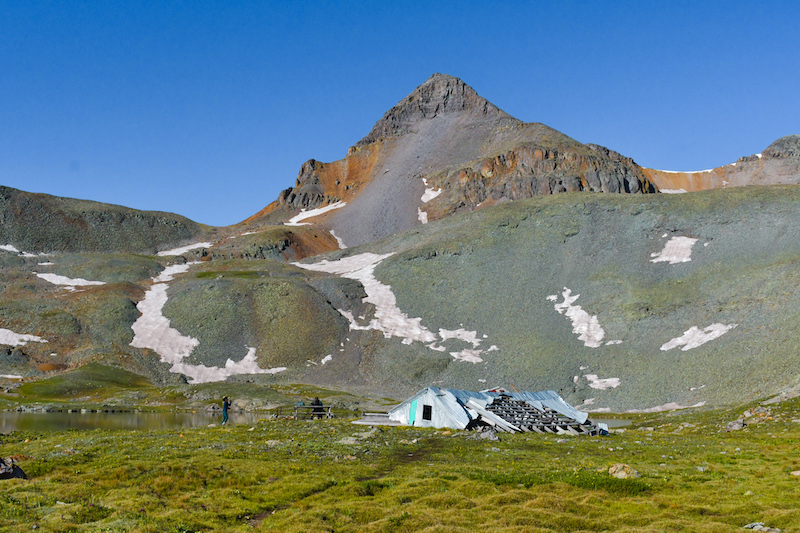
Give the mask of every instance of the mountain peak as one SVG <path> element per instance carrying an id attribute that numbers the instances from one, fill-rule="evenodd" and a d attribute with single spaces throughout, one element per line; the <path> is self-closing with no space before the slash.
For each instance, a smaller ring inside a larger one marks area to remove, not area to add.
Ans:
<path id="1" fill-rule="evenodd" d="M 510 116 L 477 94 L 474 89 L 456 77 L 440 73 L 435 73 L 391 109 L 376 123 L 370 133 L 354 146 L 359 147 L 373 142 L 381 138 L 405 134 L 412 130 L 414 125 L 423 120 L 431 119 L 437 116 L 459 114 L 472 115 L 479 120 L 506 118 L 511 118 Z"/>

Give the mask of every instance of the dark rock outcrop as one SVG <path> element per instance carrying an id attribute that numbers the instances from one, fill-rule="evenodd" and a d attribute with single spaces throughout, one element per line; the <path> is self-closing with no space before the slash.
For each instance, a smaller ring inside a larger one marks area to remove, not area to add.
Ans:
<path id="1" fill-rule="evenodd" d="M 762 154 L 764 157 L 775 158 L 800 158 L 800 135 L 788 135 L 777 140 L 764 150 Z"/>
<path id="2" fill-rule="evenodd" d="M 380 139 L 392 136 L 401 135 L 411 132 L 418 121 L 432 118 L 444 114 L 467 113 L 487 119 L 498 119 L 503 118 L 516 120 L 477 94 L 475 90 L 458 78 L 436 72 L 427 80 L 404 99 L 384 114 L 369 133 L 355 145 L 353 149 L 375 142 Z"/>
<path id="3" fill-rule="evenodd" d="M 27 476 L 21 468 L 15 464 L 11 462 L 7 462 L 0 458 L 0 480 L 5 479 L 19 478 L 20 479 L 27 479 Z"/>
<path id="4" fill-rule="evenodd" d="M 297 177 L 295 186 L 282 191 L 279 195 L 278 200 L 278 204 L 292 210 L 297 209 L 310 209 L 318 207 L 325 199 L 325 188 L 320 179 L 321 175 L 324 171 L 325 164 L 313 159 L 310 159 L 302 165 Z"/>

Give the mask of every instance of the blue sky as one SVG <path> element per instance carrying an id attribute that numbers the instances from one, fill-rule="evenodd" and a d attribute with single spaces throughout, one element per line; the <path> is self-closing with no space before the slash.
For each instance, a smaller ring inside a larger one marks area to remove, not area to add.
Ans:
<path id="1" fill-rule="evenodd" d="M 233 225 L 261 209 L 293 183 L 301 164 L 311 157 L 325 162 L 342 158 L 385 112 L 436 71 L 458 76 L 501 109 L 526 122 L 543 122 L 577 140 L 601 144 L 633 158 L 641 165 L 667 170 L 698 170 L 722 165 L 760 151 L 781 136 L 800 133 L 800 3 L 718 1 L 586 2 L 202 2 L 41 2 L 0 0 L 0 184 L 29 191 L 114 203 L 140 209 L 171 211 L 210 225 Z"/>

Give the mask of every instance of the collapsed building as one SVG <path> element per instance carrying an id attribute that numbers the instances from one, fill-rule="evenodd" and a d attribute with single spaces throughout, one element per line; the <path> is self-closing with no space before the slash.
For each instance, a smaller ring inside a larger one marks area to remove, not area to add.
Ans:
<path id="1" fill-rule="evenodd" d="M 488 390 L 479 392 L 431 387 L 421 390 L 384 415 L 388 424 L 438 428 L 471 429 L 490 426 L 499 431 L 508 432 L 564 433 L 576 435 L 582 434 L 593 435 L 608 432 L 605 424 L 595 424 L 588 419 L 588 413 L 577 410 L 558 395 L 555 391 L 527 392 L 511 392 L 501 389 Z"/>

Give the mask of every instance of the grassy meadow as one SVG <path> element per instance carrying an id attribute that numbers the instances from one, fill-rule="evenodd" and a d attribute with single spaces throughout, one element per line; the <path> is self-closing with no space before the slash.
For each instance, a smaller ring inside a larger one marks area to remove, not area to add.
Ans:
<path id="1" fill-rule="evenodd" d="M 733 531 L 755 521 L 790 532 L 800 527 L 800 477 L 791 473 L 800 470 L 800 400 L 770 406 L 771 412 L 741 431 L 725 432 L 725 426 L 745 409 L 634 415 L 632 425 L 605 438 L 526 434 L 499 434 L 500 441 L 481 439 L 476 432 L 395 427 L 374 428 L 350 424 L 352 419 L 314 420 L 267 419 L 251 425 L 144 431 L 76 430 L 50 433 L 18 432 L 0 436 L 0 457 L 15 456 L 30 479 L 0 481 L 0 531 L 94 532 L 299 531 L 518 531 L 541 532 L 584 531 Z M 610 465 L 624 463 L 642 474 L 639 478 L 618 479 L 607 474 Z"/>

